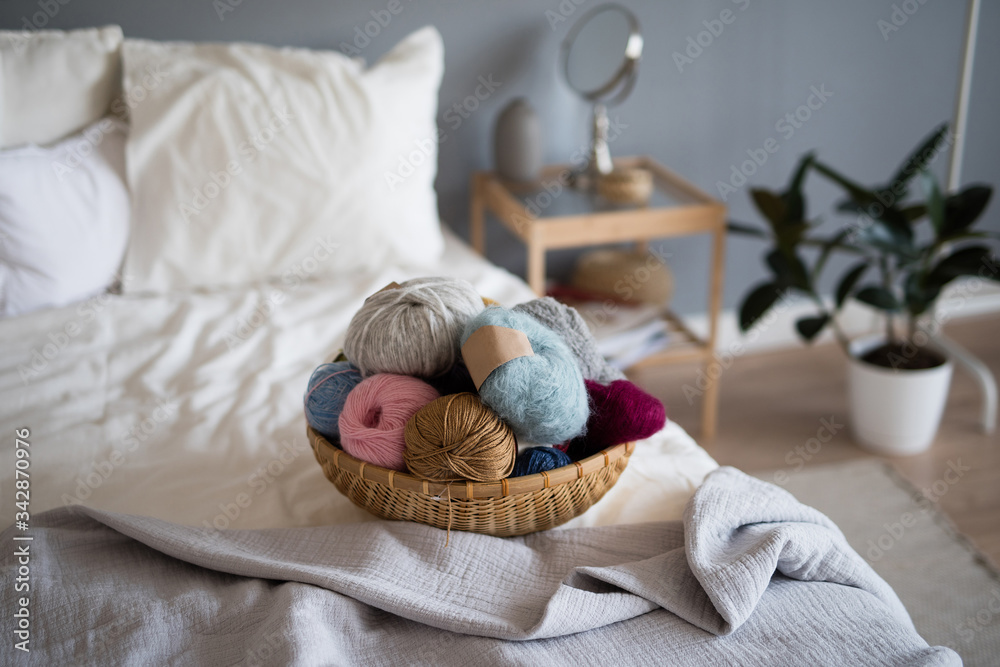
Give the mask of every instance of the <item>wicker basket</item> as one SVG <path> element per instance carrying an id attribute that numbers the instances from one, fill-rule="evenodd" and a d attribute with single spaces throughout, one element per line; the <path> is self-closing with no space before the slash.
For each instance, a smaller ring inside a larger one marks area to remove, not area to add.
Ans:
<path id="1" fill-rule="evenodd" d="M 634 443 L 621 444 L 576 463 L 552 471 L 488 483 L 464 482 L 445 484 L 425 481 L 409 474 L 394 471 L 360 461 L 335 446 L 309 427 L 308 437 L 327 478 L 354 503 L 381 518 L 419 522 L 444 529 L 454 529 L 500 536 L 522 535 L 555 527 L 583 513 L 596 502 L 616 483 L 634 448 Z"/>
<path id="2" fill-rule="evenodd" d="M 623 169 L 616 169 L 608 174 L 601 175 L 597 181 L 597 191 L 600 196 L 612 203 L 641 205 L 646 203 L 650 198 L 654 190 L 654 186 L 652 174 L 649 170 L 641 168 L 627 168 Z"/>

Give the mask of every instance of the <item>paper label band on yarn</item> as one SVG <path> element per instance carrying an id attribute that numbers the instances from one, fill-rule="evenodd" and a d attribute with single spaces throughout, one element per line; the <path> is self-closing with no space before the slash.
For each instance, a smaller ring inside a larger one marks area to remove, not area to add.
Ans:
<path id="1" fill-rule="evenodd" d="M 475 385 L 478 390 L 486 379 L 495 369 L 513 359 L 534 355 L 531 344 L 524 332 L 510 328 L 492 325 L 484 325 L 471 334 L 462 347 L 461 352 L 467 368 Z"/>
<path id="2" fill-rule="evenodd" d="M 389 290 L 401 288 L 401 285 L 394 281 L 392 281 L 384 287 L 379 290 L 373 294 L 366 298 L 366 302 L 376 294 Z"/>

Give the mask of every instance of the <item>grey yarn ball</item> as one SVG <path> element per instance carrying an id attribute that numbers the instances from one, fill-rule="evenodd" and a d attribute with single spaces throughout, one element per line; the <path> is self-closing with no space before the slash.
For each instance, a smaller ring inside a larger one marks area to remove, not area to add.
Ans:
<path id="1" fill-rule="evenodd" d="M 584 378 L 606 384 L 618 379 L 626 379 L 625 374 L 609 364 L 597 350 L 597 343 L 582 317 L 575 309 L 548 296 L 514 306 L 512 310 L 526 314 L 531 316 L 561 336 L 573 353 Z"/>
<path id="2" fill-rule="evenodd" d="M 460 358 L 460 338 L 465 324 L 485 308 L 480 296 L 468 281 L 447 277 L 425 277 L 402 282 L 398 288 L 383 290 L 369 297 L 350 322 L 344 346 L 344 355 L 367 377 L 380 372 L 431 378 L 451 370 Z"/>

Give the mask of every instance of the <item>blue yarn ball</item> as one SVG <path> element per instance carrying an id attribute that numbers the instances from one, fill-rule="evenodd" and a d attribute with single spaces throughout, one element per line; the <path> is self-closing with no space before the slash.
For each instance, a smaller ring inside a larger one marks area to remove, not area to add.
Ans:
<path id="1" fill-rule="evenodd" d="M 519 440 L 541 444 L 558 444 L 580 435 L 585 431 L 589 412 L 588 397 L 584 381 L 575 356 L 559 335 L 529 315 L 511 311 L 499 306 L 491 306 L 470 320 L 463 330 L 462 344 L 480 327 L 490 325 L 505 327 L 525 332 L 535 355 L 513 359 L 495 369 L 485 380 L 479 390 L 481 401 L 496 412 L 512 429 Z"/>
<path id="2" fill-rule="evenodd" d="M 334 443 L 339 442 L 340 435 L 338 421 L 349 392 L 363 380 L 359 370 L 346 361 L 323 364 L 315 370 L 310 378 L 304 398 L 304 406 L 307 421 L 312 428 Z"/>
<path id="3" fill-rule="evenodd" d="M 571 464 L 572 461 L 568 454 L 552 447 L 532 447 L 518 454 L 511 477 L 519 477 L 556 469 Z"/>

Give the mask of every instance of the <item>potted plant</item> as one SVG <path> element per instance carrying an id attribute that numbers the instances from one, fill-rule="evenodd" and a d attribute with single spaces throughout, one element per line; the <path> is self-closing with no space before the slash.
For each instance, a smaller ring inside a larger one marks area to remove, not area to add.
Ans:
<path id="1" fill-rule="evenodd" d="M 1000 280 L 1000 268 L 988 245 L 997 235 L 972 229 L 988 204 L 993 188 L 975 184 L 955 193 L 944 194 L 926 166 L 945 141 L 948 126 L 942 125 L 921 143 L 884 185 L 862 187 L 810 154 L 803 156 L 784 191 L 751 190 L 755 206 L 767 222 L 767 229 L 731 222 L 730 231 L 770 239 L 773 247 L 765 255 L 771 278 L 749 290 L 742 302 L 739 315 L 741 331 L 747 331 L 785 295 L 797 292 L 815 304 L 816 312 L 795 322 L 799 336 L 809 343 L 829 327 L 849 358 L 849 401 L 853 431 L 859 443 L 880 453 L 899 455 L 924 451 L 933 441 L 945 403 L 952 370 L 951 361 L 932 343 L 937 323 L 932 316 L 934 303 L 949 282 L 964 275 Z M 818 222 L 808 217 L 803 185 L 809 174 L 823 176 L 844 191 L 846 197 L 836 209 L 851 216 L 832 236 L 818 233 Z M 881 334 L 849 340 L 837 319 L 850 298 L 874 308 L 884 316 L 885 326 Z M 848 254 L 854 259 L 837 283 L 832 299 L 824 299 L 817 288 L 824 269 L 833 253 Z M 910 194 L 911 184 L 919 175 L 924 197 L 915 200 Z"/>

